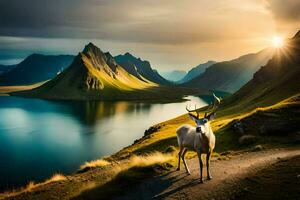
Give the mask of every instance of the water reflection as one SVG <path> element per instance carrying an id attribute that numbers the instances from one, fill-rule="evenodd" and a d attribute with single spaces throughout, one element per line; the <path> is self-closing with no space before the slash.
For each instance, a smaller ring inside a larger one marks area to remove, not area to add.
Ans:
<path id="1" fill-rule="evenodd" d="M 94 125 L 98 121 L 104 119 L 108 117 L 126 113 L 130 113 L 137 114 L 141 112 L 145 114 L 150 111 L 151 104 L 140 103 L 124 102 L 112 102 L 90 101 L 78 101 L 76 102 L 59 102 L 62 104 L 69 107 L 72 112 L 74 116 L 78 117 L 81 122 L 86 124 L 89 125 Z"/>
<path id="2" fill-rule="evenodd" d="M 0 189 L 9 188 L 13 186 L 23 185 L 29 180 L 39 181 L 50 176 L 55 172 L 70 173 L 74 172 L 84 161 L 98 158 L 102 156 L 111 154 L 132 143 L 135 139 L 140 138 L 143 134 L 145 129 L 154 124 L 177 116 L 184 113 L 187 102 L 167 103 L 147 103 L 125 102 L 74 101 L 66 102 L 40 100 L 36 99 L 27 99 L 15 97 L 0 97 L 0 181 Z M 191 97 L 192 101 L 187 104 L 193 104 L 197 103 L 199 107 L 207 104 L 200 98 Z"/>

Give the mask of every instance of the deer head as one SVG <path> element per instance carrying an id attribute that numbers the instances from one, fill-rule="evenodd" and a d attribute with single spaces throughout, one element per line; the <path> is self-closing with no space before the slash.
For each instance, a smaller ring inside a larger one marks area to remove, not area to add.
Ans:
<path id="1" fill-rule="evenodd" d="M 190 117 L 196 124 L 197 126 L 196 131 L 199 132 L 204 132 L 203 127 L 209 121 L 214 119 L 216 110 L 218 107 L 221 101 L 220 97 L 219 99 L 213 92 L 214 101 L 208 108 L 205 112 L 204 117 L 202 118 L 199 117 L 199 109 L 196 108 L 196 105 L 194 110 L 187 109 L 189 108 L 187 106 L 186 109 L 187 110 Z M 192 113 L 195 112 L 196 112 L 196 115 Z"/>

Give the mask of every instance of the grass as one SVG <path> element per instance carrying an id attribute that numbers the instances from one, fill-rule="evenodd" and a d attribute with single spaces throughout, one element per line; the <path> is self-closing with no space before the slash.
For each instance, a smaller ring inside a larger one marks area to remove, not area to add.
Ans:
<path id="1" fill-rule="evenodd" d="M 56 173 L 58 174 L 55 174 L 50 178 L 44 181 L 45 182 L 36 183 L 32 181 L 29 182 L 25 187 L 17 189 L 15 189 L 11 191 L 7 191 L 0 194 L 0 199 L 3 199 L 11 197 L 16 196 L 23 193 L 30 192 L 37 188 L 38 187 L 42 186 L 55 182 L 67 180 L 66 176 L 65 176 L 62 174 Z"/>
<path id="2" fill-rule="evenodd" d="M 94 160 L 87 162 L 86 162 L 82 165 L 80 167 L 79 172 L 82 172 L 87 171 L 91 169 L 102 167 L 104 167 L 112 163 L 110 163 L 110 162 L 103 159 L 97 159 L 99 160 Z"/>
<path id="3" fill-rule="evenodd" d="M 40 86 L 45 82 L 41 82 L 41 83 L 32 84 L 32 85 L 15 86 L 0 86 L 0 96 L 8 96 L 8 94 L 12 92 L 23 91 L 30 90 Z"/>
<path id="4" fill-rule="evenodd" d="M 117 196 L 115 195 L 120 195 L 129 188 L 137 184 L 146 178 L 153 176 L 153 175 L 162 173 L 163 171 L 167 171 L 174 166 L 168 163 L 175 163 L 174 155 L 170 154 L 163 154 L 159 152 L 156 152 L 142 156 L 132 156 L 126 163 L 126 165 L 117 166 L 121 169 L 112 180 L 104 184 L 95 186 L 94 188 L 89 188 L 88 190 L 84 191 L 78 196 L 73 199 L 108 199 L 112 195 Z"/>
<path id="5" fill-rule="evenodd" d="M 94 182 L 86 187 L 86 184 L 81 190 L 83 195 L 87 191 L 93 190 L 99 187 L 107 187 L 112 184 L 117 184 L 124 183 L 125 179 L 127 185 L 135 183 L 137 176 L 140 180 L 151 175 L 154 173 L 158 173 L 163 170 L 167 170 L 173 166 L 173 165 L 169 163 L 175 163 L 174 156 L 172 153 L 168 153 L 152 152 L 153 153 L 145 154 L 140 156 L 134 155 L 127 159 L 117 163 L 113 163 L 102 159 L 89 162 L 87 162 L 80 167 L 80 170 L 87 171 L 94 168 L 103 167 L 110 165 L 111 166 L 110 171 L 111 177 L 105 181 Z M 65 176 L 61 174 L 56 174 L 43 182 L 37 183 L 31 181 L 24 187 L 10 191 L 7 191 L 0 194 L 0 199 L 10 198 L 25 193 L 33 192 L 36 188 L 40 187 L 45 186 L 52 183 L 62 181 L 68 181 L 69 179 Z M 107 189 L 107 191 L 114 190 L 112 187 L 111 189 Z M 147 173 L 151 171 L 151 173 Z M 117 186 L 115 189 L 117 190 Z"/>

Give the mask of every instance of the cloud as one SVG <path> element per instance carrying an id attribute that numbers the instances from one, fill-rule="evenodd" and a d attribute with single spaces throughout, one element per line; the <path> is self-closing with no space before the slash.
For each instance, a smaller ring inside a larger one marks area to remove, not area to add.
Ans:
<path id="1" fill-rule="evenodd" d="M 258 51 L 268 44 L 264 38 L 271 38 L 276 29 L 274 21 L 282 27 L 290 24 L 298 13 L 295 9 L 298 5 L 296 0 L 291 3 L 287 3 L 279 0 L 246 0 L 242 1 L 238 0 L 164 0 L 158 1 L 146 0 L 23 0 L 0 0 L 0 59 L 23 58 L 31 53 L 36 52 L 47 54 L 75 54 L 82 49 L 85 43 L 92 41 L 105 50 L 110 51 L 114 54 L 122 53 L 129 51 L 143 58 L 151 61 L 156 68 L 175 68 L 180 69 L 196 65 L 209 59 L 223 60 L 237 57 L 245 53 Z M 295 19 L 291 28 L 299 27 Z M 286 9 L 283 14 L 279 9 Z M 294 13 L 292 17 L 285 16 Z"/>
<path id="2" fill-rule="evenodd" d="M 300 1 L 298 0 L 267 0 L 267 6 L 268 8 L 272 13 L 276 20 L 280 21 L 281 22 L 289 22 L 296 23 L 296 21 L 299 25 L 300 17 Z"/>
<path id="3" fill-rule="evenodd" d="M 257 6 L 253 10 L 250 5 L 256 5 L 252 3 L 244 3 L 245 7 L 239 7 L 235 6 L 237 0 L 215 0 L 214 2 L 207 0 L 195 0 L 179 1 L 165 0 L 158 3 L 156 1 L 148 0 L 132 1 L 134 0 L 84 0 L 25 0 L 21 4 L 19 0 L 0 1 L 0 35 L 4 36 L 58 38 L 90 38 L 117 41 L 164 44 L 183 44 L 207 42 L 216 42 L 219 40 L 244 37 L 257 34 L 257 32 L 248 31 L 254 28 L 259 30 L 264 28 L 265 24 L 258 25 L 251 22 L 254 15 L 262 15 L 257 12 Z M 237 24 L 240 28 L 236 29 Z M 245 21 L 250 23 L 245 24 Z"/>

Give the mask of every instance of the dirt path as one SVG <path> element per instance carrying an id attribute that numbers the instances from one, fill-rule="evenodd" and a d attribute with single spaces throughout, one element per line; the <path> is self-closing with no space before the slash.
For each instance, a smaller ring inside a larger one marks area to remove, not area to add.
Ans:
<path id="1" fill-rule="evenodd" d="M 217 161 L 212 162 L 211 167 L 213 178 L 211 181 L 207 181 L 203 184 L 199 184 L 198 180 L 199 176 L 199 166 L 197 159 L 188 160 L 188 164 L 192 175 L 188 176 L 185 172 L 184 168 L 179 172 L 172 172 L 164 176 L 159 176 L 143 182 L 143 183 L 127 192 L 128 193 L 114 199 L 217 199 L 241 199 L 240 197 L 257 200 L 253 185 L 257 185 L 256 189 L 262 189 L 258 185 L 262 185 L 266 186 L 266 183 L 275 183 L 279 188 L 283 186 L 293 191 L 300 187 L 300 149 L 276 149 L 267 151 L 253 152 L 233 156 L 227 160 Z M 280 180 L 272 180 L 281 176 L 271 175 L 275 172 L 282 173 L 276 169 L 290 171 L 289 175 L 293 177 L 284 176 L 287 178 L 283 182 Z M 295 163 L 298 165 L 292 171 L 288 163 Z M 258 183 L 257 179 L 250 177 L 256 177 L 265 177 L 267 180 L 261 179 L 262 183 Z M 262 174 L 262 169 L 273 169 L 267 174 Z M 273 190 L 268 191 L 272 195 Z M 274 199 L 274 197 L 270 198 L 264 198 L 265 199 Z M 288 184 L 290 179 L 294 180 Z M 263 188 L 260 193 L 260 194 L 264 192 Z M 299 193 L 298 199 L 300 199 L 300 190 Z M 249 190 L 251 185 L 253 190 Z M 249 194 L 254 194 L 252 198 Z M 296 178 L 296 186 L 295 184 L 295 176 Z M 280 166 L 276 168 L 277 164 Z"/>

